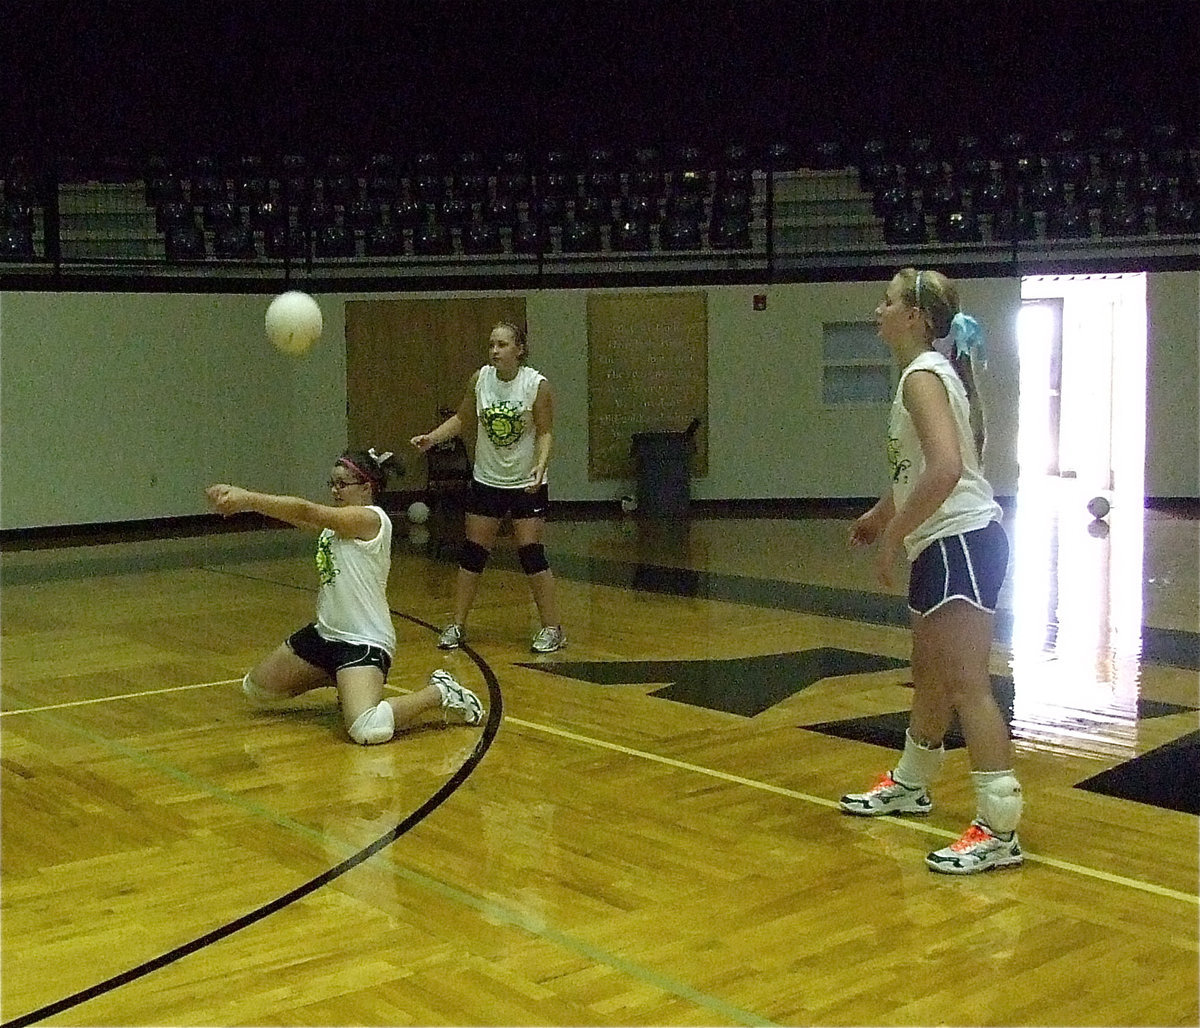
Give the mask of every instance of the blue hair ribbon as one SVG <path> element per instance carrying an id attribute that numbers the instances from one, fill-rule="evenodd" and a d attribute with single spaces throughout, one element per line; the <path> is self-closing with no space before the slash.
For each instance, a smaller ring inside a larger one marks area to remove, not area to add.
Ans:
<path id="1" fill-rule="evenodd" d="M 983 329 L 974 318 L 960 312 L 953 317 L 949 337 L 953 344 L 955 354 L 960 357 L 964 356 L 982 361 L 986 361 L 985 350 L 985 341 Z"/>

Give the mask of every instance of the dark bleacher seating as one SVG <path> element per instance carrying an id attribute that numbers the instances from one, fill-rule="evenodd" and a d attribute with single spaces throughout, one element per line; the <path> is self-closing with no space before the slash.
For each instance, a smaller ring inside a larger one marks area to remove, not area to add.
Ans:
<path id="1" fill-rule="evenodd" d="M 1075 204 L 1064 204 L 1048 211 L 1046 219 L 1046 237 L 1052 239 L 1082 239 L 1091 235 L 1090 219 L 1086 210 Z"/>
<path id="2" fill-rule="evenodd" d="M 619 218 L 612 226 L 610 234 L 610 244 L 613 250 L 619 252 L 642 251 L 649 251 L 651 247 L 650 223 L 646 218 Z"/>
<path id="3" fill-rule="evenodd" d="M 909 245 L 922 244 L 928 241 L 928 232 L 924 216 L 918 212 L 910 210 L 900 210 L 885 218 L 883 230 L 885 241 L 893 245 Z"/>
<path id="4" fill-rule="evenodd" d="M 602 239 L 600 226 L 597 221 L 587 220 L 581 220 L 577 217 L 564 226 L 562 232 L 562 249 L 564 253 L 583 253 L 600 252 L 602 248 Z"/>
<path id="5" fill-rule="evenodd" d="M 521 222 L 513 229 L 512 238 L 512 248 L 515 253 L 526 255 L 544 254 L 550 251 L 552 244 L 552 237 L 545 223 L 540 223 L 536 220 L 526 220 Z"/>
<path id="6" fill-rule="evenodd" d="M 748 250 L 752 245 L 749 217 L 744 213 L 736 212 L 714 214 L 710 226 L 709 238 L 710 244 L 714 249 L 729 250 Z"/>
<path id="7" fill-rule="evenodd" d="M 992 237 L 997 240 L 1009 242 L 1021 242 L 1034 240 L 1037 236 L 1036 220 L 1033 211 L 1022 207 L 1003 207 L 994 214 Z"/>
<path id="8" fill-rule="evenodd" d="M 206 246 L 204 234 L 197 225 L 174 225 L 166 230 L 164 242 L 166 258 L 171 261 L 192 261 L 204 259 L 206 255 Z"/>
<path id="9" fill-rule="evenodd" d="M 240 224 L 227 224 L 216 229 L 213 234 L 212 252 L 214 256 L 221 259 L 244 260 L 252 260 L 258 256 L 254 234 L 248 226 Z"/>
<path id="10" fill-rule="evenodd" d="M 30 260 L 35 257 L 35 249 L 32 231 L 28 228 L 17 226 L 0 227 L 0 261 L 17 261 Z"/>
<path id="11" fill-rule="evenodd" d="M 355 200 L 345 207 L 342 218 L 344 224 L 348 227 L 358 231 L 365 231 L 382 223 L 383 219 L 381 203 L 377 200 L 372 198 Z"/>
<path id="12" fill-rule="evenodd" d="M 314 253 L 316 257 L 327 259 L 342 259 L 355 257 L 357 253 L 357 243 L 354 231 L 344 225 L 334 224 L 323 226 L 316 230 L 314 237 Z"/>
<path id="13" fill-rule="evenodd" d="M 406 251 L 404 232 L 399 228 L 390 224 L 377 224 L 365 229 L 363 237 L 364 255 L 372 258 L 387 257 L 396 257 L 404 255 Z"/>
<path id="14" fill-rule="evenodd" d="M 450 229 L 444 225 L 431 221 L 418 225 L 413 231 L 413 253 L 422 256 L 447 256 L 453 253 L 453 239 Z"/>
<path id="15" fill-rule="evenodd" d="M 267 257 L 274 259 L 283 259 L 302 260 L 308 256 L 309 240 L 304 231 L 298 227 L 283 222 L 269 227 L 264 234 L 264 251 Z"/>
<path id="16" fill-rule="evenodd" d="M 668 215 L 660 226 L 660 244 L 662 249 L 671 251 L 698 250 L 702 248 L 702 236 L 699 218 L 674 212 Z"/>
<path id="17" fill-rule="evenodd" d="M 462 242 L 464 253 L 475 255 L 490 255 L 501 254 L 504 250 L 501 232 L 498 225 L 489 221 L 475 221 L 466 226 L 462 232 Z"/>
<path id="18" fill-rule="evenodd" d="M 939 241 L 956 245 L 978 243 L 982 241 L 982 234 L 978 219 L 973 211 L 943 211 L 935 218 L 936 233 Z"/>

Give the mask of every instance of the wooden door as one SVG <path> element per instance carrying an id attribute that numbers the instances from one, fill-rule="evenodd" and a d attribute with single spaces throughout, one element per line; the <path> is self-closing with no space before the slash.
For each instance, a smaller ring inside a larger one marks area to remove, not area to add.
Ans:
<path id="1" fill-rule="evenodd" d="M 406 466 L 400 489 L 424 489 L 427 477 L 424 458 L 409 446 L 411 436 L 433 429 L 439 422 L 439 409 L 457 408 L 471 374 L 487 361 L 487 341 L 492 327 L 501 320 L 525 324 L 525 299 L 521 296 L 473 298 L 374 300 L 348 301 L 346 307 L 348 437 L 351 446 L 373 446 L 394 451 Z"/>

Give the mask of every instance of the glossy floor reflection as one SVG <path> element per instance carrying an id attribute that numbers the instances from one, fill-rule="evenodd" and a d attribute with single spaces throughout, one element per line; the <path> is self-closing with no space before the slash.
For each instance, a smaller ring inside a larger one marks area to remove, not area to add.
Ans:
<path id="1" fill-rule="evenodd" d="M 1005 522 L 1014 550 L 997 617 L 997 648 L 1005 657 L 1011 674 L 993 677 L 1000 706 L 1009 714 L 1013 739 L 1023 748 L 1121 761 L 1134 759 L 1145 721 L 1196 710 L 1200 703 L 1195 674 L 1177 676 L 1165 695 L 1146 695 L 1142 678 L 1146 664 L 1194 673 L 1200 666 L 1197 583 L 1200 521 L 1153 511 L 1116 497 L 1106 518 L 1092 518 L 1080 488 L 1069 479 L 1030 482 Z M 882 592 L 870 579 L 869 560 L 845 546 L 849 523 L 840 519 L 693 518 L 689 523 L 669 524 L 626 517 L 610 522 L 557 523 L 550 526 L 557 573 L 566 578 L 639 590 L 811 613 L 879 625 L 907 626 L 909 615 L 901 591 Z M 714 709 L 757 711 L 777 701 L 779 689 L 763 685 L 764 677 L 740 668 L 724 692 L 738 692 L 736 704 L 720 698 L 724 690 L 671 686 L 675 697 L 703 692 Z M 814 729 L 900 748 L 907 712 L 810 725 Z M 559 673 L 592 681 L 645 678 L 617 665 L 598 671 L 567 667 Z M 1123 795 L 1119 768 L 1091 787 Z M 1171 758 L 1189 765 L 1197 751 L 1186 743 L 1172 745 Z M 1163 799 L 1166 806 L 1191 810 L 1200 800 Z M 1136 793 L 1154 795 L 1143 774 Z M 799 689 L 804 676 L 790 669 Z M 680 677 L 692 681 L 701 674 L 694 671 Z"/>
<path id="2" fill-rule="evenodd" d="M 1017 554 L 1003 597 L 992 683 L 1011 724 L 1027 803 L 1021 829 L 1025 868 L 963 882 L 928 873 L 923 855 L 956 835 L 974 808 L 963 747 L 954 732 L 929 818 L 871 821 L 839 815 L 836 797 L 892 765 L 912 701 L 904 596 L 872 584 L 869 556 L 846 548 L 847 519 L 698 517 L 673 528 L 622 520 L 551 522 L 547 536 L 571 646 L 546 658 L 529 653 L 530 589 L 505 538 L 472 610 L 469 651 L 441 652 L 433 644 L 450 604 L 456 568 L 446 548 L 398 526 L 389 593 L 398 634 L 391 686 L 412 690 L 438 665 L 487 696 L 498 727 L 474 773 L 394 841 L 334 880 L 328 873 L 427 807 L 475 754 L 484 732 L 437 723 L 368 750 L 348 744 L 329 689 L 289 711 L 250 711 L 237 684 L 263 651 L 312 616 L 311 537 L 283 531 L 3 554 L 4 915 L 0 937 L 6 1017 L 69 1001 L 47 1024 L 1196 1024 L 1198 715 L 1194 568 L 1198 521 L 1154 513 L 1119 523 L 1115 506 L 1107 538 L 1076 510 L 1026 504 L 1008 520 Z M 1095 967 L 1151 968 L 1158 983 L 1149 993 Z M 1140 606 L 1119 594 L 1134 582 Z"/>

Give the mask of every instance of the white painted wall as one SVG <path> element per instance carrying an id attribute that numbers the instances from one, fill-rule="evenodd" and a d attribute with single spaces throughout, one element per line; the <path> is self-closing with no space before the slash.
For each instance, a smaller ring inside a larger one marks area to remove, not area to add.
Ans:
<path id="1" fill-rule="evenodd" d="M 202 488 L 213 481 L 237 481 L 271 491 L 308 492 L 325 477 L 329 463 L 345 445 L 344 333 L 341 303 L 322 301 L 327 333 L 305 361 L 284 357 L 264 342 L 265 299 L 253 296 L 78 293 L 4 293 L 0 305 L 0 528 L 118 521 L 191 514 L 204 510 Z"/>
<path id="2" fill-rule="evenodd" d="M 1200 272 L 1177 272 L 1148 275 L 1147 290 L 1147 383 L 1145 492 L 1149 496 L 1188 497 L 1200 496 L 1197 481 L 1200 476 Z"/>
<path id="3" fill-rule="evenodd" d="M 330 461 L 346 443 L 343 303 L 351 294 L 320 295 L 326 330 L 318 346 L 301 361 L 278 354 L 263 339 L 266 297 L 240 295 L 10 292 L 0 295 L 0 529 L 93 523 L 201 513 L 203 486 L 218 479 L 319 498 Z M 709 288 L 709 472 L 692 484 L 698 499 L 844 497 L 877 495 L 887 482 L 882 443 L 887 407 L 828 409 L 821 404 L 821 341 L 824 322 L 869 319 L 883 287 L 880 283 L 824 283 Z M 1200 274 L 1150 275 L 1147 492 L 1151 495 L 1199 497 L 1197 353 L 1200 348 Z M 548 376 L 558 398 L 551 497 L 561 500 L 608 500 L 629 490 L 628 482 L 591 482 L 587 476 L 587 360 L 586 289 L 527 293 L 532 363 Z M 989 330 L 989 365 L 981 383 L 989 419 L 988 471 L 999 494 L 1012 494 L 1016 483 L 1017 373 L 1015 327 L 1021 288 L 1016 278 L 961 281 L 963 305 Z M 765 312 L 751 309 L 755 292 L 769 296 Z"/>

